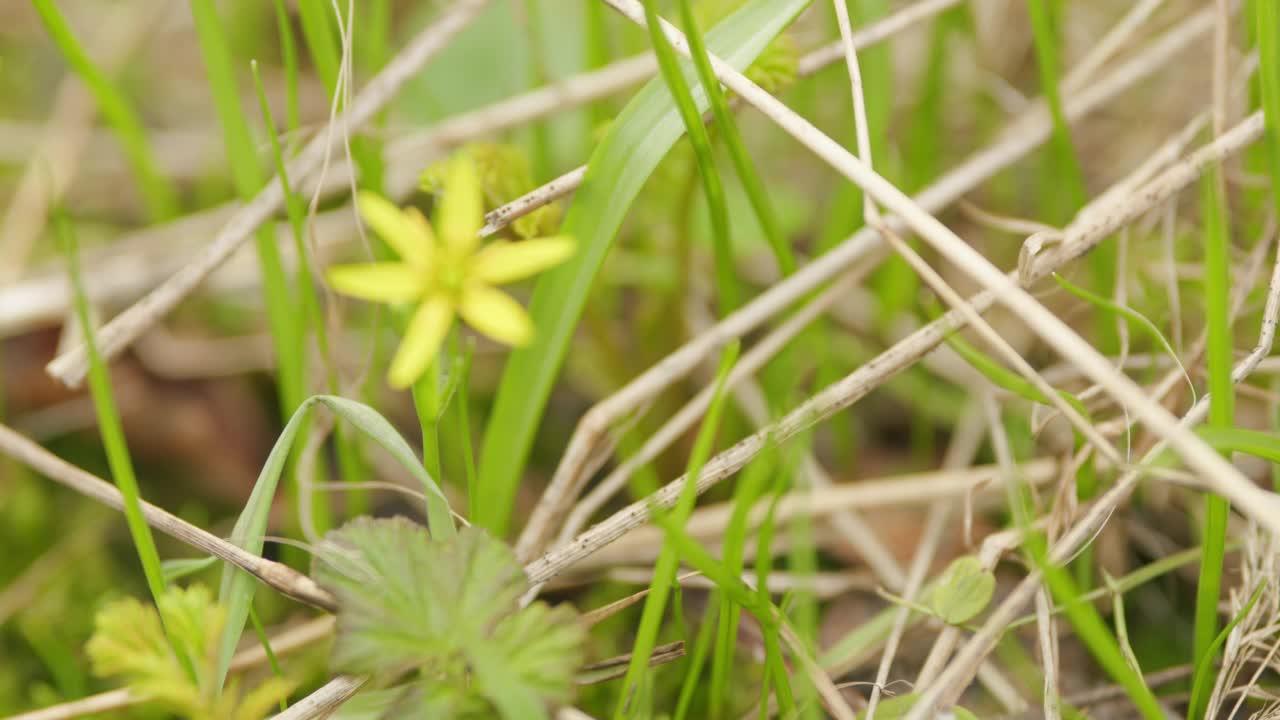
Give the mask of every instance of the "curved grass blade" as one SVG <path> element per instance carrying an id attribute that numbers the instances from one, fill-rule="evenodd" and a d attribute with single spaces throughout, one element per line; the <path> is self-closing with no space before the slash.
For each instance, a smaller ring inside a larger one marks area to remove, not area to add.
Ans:
<path id="1" fill-rule="evenodd" d="M 355 401 L 335 396 L 317 395 L 309 398 L 299 406 L 277 440 L 263 466 L 253 490 L 231 534 L 230 541 L 256 555 L 262 554 L 270 507 L 286 463 L 301 429 L 306 426 L 315 405 L 323 405 L 377 442 L 422 483 L 426 499 L 429 530 L 434 538 L 449 538 L 455 534 L 451 511 L 446 497 L 419 461 L 414 451 L 387 420 L 371 407 Z M 219 603 L 227 607 L 227 620 L 220 640 L 218 682 L 221 686 L 245 623 L 256 587 L 255 579 L 235 567 L 224 568 L 219 591 Z"/>
<path id="2" fill-rule="evenodd" d="M 1207 693 L 1213 688 L 1210 679 L 1214 667 L 1213 658 L 1225 642 L 1231 632 L 1250 612 L 1260 597 L 1266 586 L 1265 582 L 1259 584 L 1244 607 L 1216 637 L 1196 667 L 1187 717 L 1192 720 L 1205 717 L 1209 700 Z"/>
<path id="3" fill-rule="evenodd" d="M 1193 404 L 1197 398 L 1195 386 L 1189 374 L 1172 346 L 1153 322 L 1145 316 L 1129 307 L 1113 302 L 1105 297 L 1070 282 L 1057 273 L 1052 276 L 1064 289 L 1082 299 L 1110 313 L 1119 315 L 1142 328 L 1161 345 L 1178 366 L 1188 384 Z"/>
<path id="4" fill-rule="evenodd" d="M 656 79 L 640 91 L 616 120 L 590 160 L 586 177 L 565 220 L 563 232 L 576 238 L 579 251 L 570 261 L 541 277 L 535 289 L 529 311 L 539 332 L 530 346 L 513 352 L 508 360 L 485 434 L 477 483 L 484 499 L 474 521 L 500 535 L 505 532 L 519 479 L 550 392 L 587 299 L 587 295 L 631 203 L 655 167 L 683 132 L 683 126 L 663 83 Z M 809 0 L 752 0 L 706 35 L 709 49 L 737 69 L 745 68 L 807 5 Z M 700 109 L 706 106 L 705 92 L 694 93 Z"/>

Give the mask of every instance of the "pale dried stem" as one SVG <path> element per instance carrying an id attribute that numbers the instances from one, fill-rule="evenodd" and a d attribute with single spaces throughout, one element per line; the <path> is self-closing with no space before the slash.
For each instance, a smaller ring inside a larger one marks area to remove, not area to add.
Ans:
<path id="1" fill-rule="evenodd" d="M 273 720 L 310 720 L 329 717 L 335 710 L 352 697 L 367 683 L 369 678 L 343 675 L 333 678 L 320 688 L 301 700 L 289 707 L 286 711 L 273 716 Z"/>
<path id="2" fill-rule="evenodd" d="M 991 650 L 1006 624 L 1012 620 L 1039 586 L 1040 573 L 1033 570 L 992 612 L 983 626 L 956 655 L 951 664 L 923 694 L 921 708 L 931 707 L 942 694 L 967 684 L 973 668 Z M 1262 131 L 1261 116 L 1256 113 L 1186 160 L 1171 168 L 1154 181 L 1135 199 L 1153 207 L 1169 199 L 1173 193 L 1194 181 L 1207 165 L 1240 149 L 1259 137 Z M 1070 557 L 1091 538 L 1117 507 L 1126 500 L 1143 474 L 1138 470 L 1130 470 L 1123 474 L 1112 488 L 1090 506 L 1082 517 L 1052 546 L 1049 561 L 1059 563 Z M 1277 320 L 1280 316 L 1280 251 L 1269 288 L 1258 344 L 1233 370 L 1232 381 L 1238 384 L 1249 376 L 1273 346 Z M 1182 426 L 1189 428 L 1202 422 L 1207 414 L 1210 396 L 1204 394 L 1181 419 Z M 1148 464 L 1166 450 L 1166 443 L 1160 440 L 1144 457 L 1140 464 Z"/>
<path id="3" fill-rule="evenodd" d="M 1133 380 L 1115 371 L 1092 345 L 977 251 L 920 206 L 822 132 L 729 65 L 713 55 L 708 57 L 719 80 L 812 152 L 894 213 L 918 236 L 983 287 L 988 287 L 994 298 L 1017 313 L 1035 333 L 1060 354 L 1081 367 L 1086 374 L 1138 417 L 1151 431 L 1164 438 L 1189 466 L 1200 473 L 1204 488 L 1227 499 L 1272 531 L 1280 531 L 1280 501 L 1255 486 L 1207 443 L 1178 422 L 1168 410 L 1150 400 Z M 635 23 L 643 22 L 643 10 L 637 0 L 604 0 Z M 664 22 L 662 29 L 676 50 L 687 57 L 689 50 L 682 33 Z"/>
<path id="4" fill-rule="evenodd" d="M 487 214 L 486 224 L 479 234 L 486 236 L 495 232 L 507 224 L 577 189 L 585 176 L 585 164 Z M 850 39 L 855 50 L 874 45 L 958 3 L 958 0 L 926 0 L 909 6 L 853 33 Z M 843 57 L 845 45 L 842 39 L 807 53 L 797 62 L 797 75 L 804 78 Z M 648 73 L 652 74 L 654 67 L 651 54 L 644 58 L 650 60 Z"/>
<path id="5" fill-rule="evenodd" d="M 156 506 L 143 502 L 142 511 L 147 523 L 156 529 L 203 552 L 220 558 L 248 572 L 275 589 L 301 602 L 330 611 L 337 609 L 336 600 L 307 576 L 283 564 L 256 556 L 233 544 L 185 521 Z M 121 492 L 109 483 L 63 460 L 6 426 L 0 424 L 0 451 L 60 484 L 119 511 L 123 511 L 124 503 Z"/>
<path id="6" fill-rule="evenodd" d="M 921 279 L 951 307 L 959 312 L 965 323 L 977 332 L 1008 362 L 1046 398 L 1108 459 L 1115 463 L 1121 462 L 1121 455 L 1098 431 L 1094 425 L 1061 397 L 1020 354 L 919 255 L 891 229 L 881 227 L 881 235 L 900 256 L 904 258 Z"/>
<path id="7" fill-rule="evenodd" d="M 33 248 L 46 223 L 50 208 L 58 204 L 75 175 L 92 137 L 97 104 L 93 96 L 74 73 L 69 72 L 58 87 L 50 119 L 20 178 L 0 226 L 0 287 L 13 282 L 23 273 Z M 106 21 L 92 37 L 89 45 L 101 45 L 94 54 L 99 68 L 109 76 L 117 71 L 156 25 L 141 20 L 159 13 L 161 4 L 152 0 L 127 10 L 109 13 Z"/>
<path id="8" fill-rule="evenodd" d="M 146 296 L 102 327 L 97 336 L 97 345 L 105 360 L 115 357 L 162 317 L 166 315 L 197 287 L 206 276 L 230 257 L 257 229 L 283 207 L 284 191 L 277 176 L 234 215 L 198 256 Z M 458 0 L 437 20 L 421 32 L 369 82 L 344 113 L 331 124 L 356 129 L 374 117 L 412 76 L 476 16 L 484 6 L 484 0 Z M 332 148 L 335 139 L 323 132 L 308 144 L 290 165 L 290 179 L 298 184 L 318 169 Z M 88 353 L 81 345 L 49 362 L 47 370 L 52 376 L 73 388 L 81 383 L 88 369 Z"/>
<path id="9" fill-rule="evenodd" d="M 653 460 L 695 424 L 709 406 L 714 390 L 708 386 L 692 398 L 673 417 L 646 440 L 639 450 L 624 460 L 574 506 L 564 522 L 560 523 L 562 509 L 575 500 L 589 476 L 587 472 L 578 472 L 576 484 L 561 491 L 553 484 L 542 495 L 517 543 L 517 556 L 526 560 L 545 550 L 546 536 L 554 526 L 560 525 L 556 545 L 567 542 L 614 496 L 623 489 L 636 470 Z M 857 278 L 834 284 L 745 353 L 732 369 L 725 386 L 731 390 L 758 371 L 793 338 L 840 298 L 842 294 Z"/>
<path id="10" fill-rule="evenodd" d="M 897 593 L 905 585 L 906 578 L 896 559 L 864 519 L 853 510 L 845 509 L 831 514 L 829 521 L 839 535 L 867 564 L 883 584 Z M 771 419 L 766 399 L 758 384 L 749 379 L 733 388 L 734 397 L 740 408 L 756 427 L 766 427 Z M 801 486 L 817 490 L 833 487 L 835 483 L 810 450 L 806 450 L 800 460 L 798 476 Z M 696 320 L 703 328 L 714 324 L 714 318 L 705 307 L 700 307 L 700 317 Z M 829 288 L 840 294 L 844 283 L 840 282 Z"/>
<path id="11" fill-rule="evenodd" d="M 952 503 L 944 500 L 939 500 L 932 503 L 925 521 L 925 531 L 917 548 L 902 597 L 907 602 L 914 602 L 934 559 L 944 531 L 950 518 Z M 943 470 L 960 470 L 970 466 L 980 446 L 983 426 L 978 404 L 970 402 L 960 418 L 943 462 Z M 891 631 L 882 654 L 868 704 L 868 717 L 872 716 L 880 698 L 882 688 L 886 686 L 899 643 L 911 616 L 911 609 L 905 605 L 897 610 Z"/>
<path id="12" fill-rule="evenodd" d="M 845 509 L 872 511 L 878 508 L 916 505 L 929 502 L 953 502 L 968 496 L 986 506 L 997 504 L 1004 492 L 998 488 L 999 470 L 996 466 L 977 466 L 956 470 L 942 470 L 861 480 L 855 483 L 841 483 L 828 488 L 789 492 L 781 497 L 775 512 L 775 522 L 780 525 L 801 517 L 817 521 Z M 615 543 L 581 564 L 582 568 L 593 568 L 636 559 L 646 547 L 654 557 L 662 539 L 662 530 L 651 525 L 633 529 Z M 731 502 L 721 502 L 698 509 L 690 517 L 685 529 L 690 537 L 710 544 L 722 536 L 734 509 Z M 1062 471 L 1061 462 L 1052 458 L 1039 458 L 1022 463 L 1018 470 L 1026 482 L 1037 486 L 1047 484 L 1057 479 Z M 747 528 L 754 528 L 762 522 L 767 508 L 761 504 L 747 515 Z M 525 570 L 533 569 L 537 563 L 531 563 Z"/>
<path id="13" fill-rule="evenodd" d="M 1164 0 L 1143 0 L 1131 7 L 1130 11 L 1097 42 L 1087 55 L 1068 72 L 1061 82 L 1061 91 L 1064 96 L 1074 94 L 1081 91 L 1090 78 L 1130 40 L 1134 33 L 1141 29 L 1153 13 L 1163 4 Z"/>
<path id="14" fill-rule="evenodd" d="M 885 380 L 915 362 L 961 324 L 959 313 L 951 312 L 915 332 L 839 382 L 825 388 L 765 431 L 753 434 L 710 460 L 698 480 L 700 493 L 739 469 L 770 442 L 781 442 L 859 400 Z M 1222 139 L 1187 161 L 1171 168 L 1125 203 L 1107 212 L 1094 213 L 1080 228 L 1073 224 L 1060 247 L 1038 258 L 1025 281 L 1034 281 L 1077 257 L 1152 206 L 1164 200 L 1197 178 L 1207 158 L 1234 151 L 1254 140 L 1262 133 L 1261 114 L 1255 114 Z M 625 531 L 648 520 L 649 503 L 643 500 L 624 509 L 577 538 L 572 544 L 548 553 L 528 566 L 535 583 L 548 578 L 620 536 Z M 683 477 L 662 488 L 653 499 L 665 505 L 675 501 L 683 484 Z M 993 291 L 984 291 L 969 301 L 981 313 L 995 302 Z M 772 288 L 775 293 L 818 265 L 817 261 Z M 1240 475 L 1233 468 L 1213 480 Z M 747 308 L 721 322 L 717 327 L 722 328 Z M 1268 503 L 1256 504 L 1260 498 L 1250 497 L 1256 508 L 1265 508 Z M 852 245 L 850 240 L 824 258 Z M 1114 372 L 1099 355 L 1106 373 Z M 1222 462 L 1216 453 L 1209 463 Z M 691 354 L 692 342 L 681 352 Z M 1141 395 L 1141 391 L 1133 387 L 1128 393 Z M 1231 483 L 1233 493 L 1243 486 Z M 1010 281 L 1001 274 L 1002 285 Z M 1052 326 L 1061 327 L 1055 317 Z M 1124 398 L 1131 406 L 1139 404 Z"/>
<path id="15" fill-rule="evenodd" d="M 1059 659 L 1057 633 L 1054 618 L 1051 612 L 1051 604 L 1047 590 L 1042 586 L 1035 597 L 1037 626 L 1042 666 L 1044 675 L 1043 692 L 1043 708 L 1045 720 L 1060 720 L 1061 714 L 1059 686 Z"/>
<path id="16" fill-rule="evenodd" d="M 877 231 L 866 227 L 824 255 L 767 290 L 591 408 L 578 423 L 546 492 L 551 495 L 551 503 L 579 481 L 579 475 L 610 425 L 642 405 L 686 375 L 726 343 L 749 332 L 811 291 L 875 251 L 881 245 Z M 918 204 L 927 209 L 942 209 L 972 188 L 1021 158 L 1047 139 L 1051 130 L 1048 113 L 1040 106 L 1012 128 L 999 143 L 979 152 L 915 196 Z M 1211 14 L 1199 13 L 1154 42 L 1145 52 L 1116 68 L 1114 72 L 1067 101 L 1064 110 L 1070 119 L 1078 119 L 1160 68 L 1176 54 L 1210 28 Z M 895 228 L 896 219 L 889 217 L 885 221 Z M 917 358 L 902 359 L 909 364 Z"/>
<path id="17" fill-rule="evenodd" d="M 147 698 L 138 696 L 125 687 L 72 701 L 9 717 L 4 720 L 70 720 L 74 718 L 117 710 L 146 702 Z M 282 657 L 330 636 L 334 630 L 335 620 L 332 616 L 322 616 L 274 634 L 270 639 L 272 649 L 277 657 Z M 263 646 L 255 643 L 234 655 L 228 669 L 233 674 L 243 672 L 266 663 L 268 659 Z"/>
<path id="18" fill-rule="evenodd" d="M 847 71 L 849 77 L 858 156 L 868 167 L 873 167 L 873 163 L 863 84 L 847 6 L 845 0 L 833 0 L 832 4 L 836 15 Z M 869 195 L 863 194 L 864 220 L 867 224 L 879 224 L 880 215 Z"/>

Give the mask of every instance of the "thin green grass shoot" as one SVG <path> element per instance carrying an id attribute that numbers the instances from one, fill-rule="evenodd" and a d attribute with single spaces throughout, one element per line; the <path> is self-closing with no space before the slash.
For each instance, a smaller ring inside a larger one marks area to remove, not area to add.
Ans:
<path id="1" fill-rule="evenodd" d="M 126 96 L 104 71 L 95 64 L 81 45 L 54 0 L 31 0 L 34 8 L 63 57 L 93 96 L 101 113 L 116 135 L 135 176 L 149 215 L 154 222 L 169 219 L 178 214 L 179 204 L 176 189 L 160 170 L 150 146 L 140 117 Z"/>
<path id="2" fill-rule="evenodd" d="M 708 98 L 718 130 L 723 137 L 737 174 L 780 270 L 784 276 L 793 273 L 797 264 L 787 239 L 781 233 L 773 206 L 751 159 L 723 90 L 711 66 L 705 42 L 697 22 L 691 0 L 679 0 L 682 27 L 690 48 L 690 54 L 700 82 Z"/>
<path id="3" fill-rule="evenodd" d="M 562 225 L 561 233 L 576 238 L 579 252 L 567 262 L 543 275 L 535 286 L 528 310 L 538 332 L 531 345 L 510 353 L 485 430 L 479 465 L 479 485 L 483 502 L 474 522 L 502 536 L 506 533 L 517 488 L 547 402 L 586 303 L 592 283 L 601 268 L 629 207 L 650 175 L 683 133 L 683 124 L 663 82 L 657 78 L 640 90 L 613 123 L 588 162 L 587 174 Z M 706 35 L 709 50 L 738 70 L 747 67 L 808 3 L 804 0 L 750 0 Z"/>
<path id="4" fill-rule="evenodd" d="M 615 713 L 616 719 L 629 716 L 629 702 L 647 669 L 662 621 L 668 594 L 675 580 L 679 561 L 675 550 L 664 545 L 654 569 L 654 575 L 644 606 L 623 687 Z M 671 521 L 682 525 L 692 512 L 697 496 L 697 478 L 710 454 L 718 429 L 725 402 L 725 385 L 739 352 L 739 344 L 735 342 L 726 347 L 722 354 L 716 374 L 713 393 L 687 465 L 686 474 L 687 481 L 676 506 L 671 513 Z M 655 506 L 654 513 L 666 514 Z"/>
<path id="5" fill-rule="evenodd" d="M 1234 360 L 1234 347 L 1229 305 L 1231 292 L 1230 245 L 1221 169 L 1215 164 L 1202 179 L 1202 211 L 1204 231 L 1204 301 L 1208 340 L 1206 351 L 1209 380 L 1210 402 L 1208 425 L 1215 428 L 1230 428 L 1234 426 L 1234 403 L 1235 387 L 1231 377 Z M 1226 499 L 1207 493 L 1204 500 L 1203 553 L 1196 599 L 1193 664 L 1198 665 L 1204 661 L 1217 633 L 1218 621 L 1217 612 L 1221 588 L 1229 509 Z"/>
<path id="6" fill-rule="evenodd" d="M 113 392 L 108 369 L 98 350 L 88 301 L 80 271 L 77 241 L 69 219 L 58 212 L 55 216 L 56 231 L 65 257 L 72 288 L 75 311 L 90 361 L 89 384 L 99 428 L 100 435 L 113 479 L 122 496 L 126 523 L 139 558 L 147 585 L 154 602 L 164 595 L 166 585 L 163 568 L 153 536 L 143 514 L 140 490 Z"/>
<path id="7" fill-rule="evenodd" d="M 718 305 L 721 314 L 727 314 L 738 307 L 743 293 L 738 281 L 733 259 L 733 250 L 724 189 L 707 131 L 680 66 L 679 59 L 662 30 L 654 0 L 645 0 L 644 7 L 648 31 L 662 77 L 668 88 L 685 127 L 685 131 L 694 152 L 710 217 Z"/>

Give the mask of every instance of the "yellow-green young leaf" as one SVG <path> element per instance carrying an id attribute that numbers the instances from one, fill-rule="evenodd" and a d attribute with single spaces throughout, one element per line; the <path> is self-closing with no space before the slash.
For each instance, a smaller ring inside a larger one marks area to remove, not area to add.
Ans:
<path id="1" fill-rule="evenodd" d="M 875 716 L 876 720 L 900 720 L 906 717 L 920 697 L 918 693 L 913 693 L 884 699 L 877 704 Z M 933 716 L 941 720 L 979 720 L 973 713 L 960 706 L 954 706 L 948 710 L 938 713 Z M 866 720 L 866 710 L 857 715 L 858 720 Z"/>
<path id="2" fill-rule="evenodd" d="M 155 608 L 130 597 L 106 604 L 95 616 L 95 630 L 86 647 L 93 673 L 100 677 L 117 677 L 124 681 L 132 691 L 163 709 L 181 713 L 198 707 L 201 699 L 199 689 L 187 674 L 169 646 Z M 208 623 L 221 622 L 221 617 L 209 617 Z M 199 639 L 184 638 L 190 644 Z M 170 593 L 184 591 L 171 588 Z"/>
<path id="3" fill-rule="evenodd" d="M 467 528 L 451 538 L 433 541 L 422 527 L 403 518 L 383 519 L 360 518 L 329 534 L 317 549 L 312 573 L 317 582 L 335 594 L 341 606 L 331 663 L 335 671 L 395 678 L 413 671 L 418 677 L 395 703 L 406 715 L 448 718 L 493 717 L 546 717 L 546 705 L 570 700 L 574 672 L 580 667 L 585 633 L 572 610 L 564 606 L 553 609 L 540 602 L 520 610 L 518 601 L 529 585 L 511 549 L 479 528 Z"/>
<path id="4" fill-rule="evenodd" d="M 986 608 L 993 595 L 995 587 L 995 578 L 991 572 L 983 568 L 979 560 L 973 556 L 964 556 L 953 561 L 939 580 L 932 597 L 932 608 L 944 622 L 955 625 L 964 623 L 976 616 Z"/>
<path id="5" fill-rule="evenodd" d="M 288 696 L 295 686 L 292 681 L 278 677 L 269 679 L 241 697 L 236 684 L 232 683 L 221 693 L 218 689 L 218 637 L 226 621 L 227 610 L 214 602 L 210 592 L 200 584 L 186 589 L 170 586 L 159 600 L 159 611 L 132 598 L 115 601 L 103 607 L 95 619 L 95 631 L 86 648 L 94 673 L 100 676 L 115 676 L 124 680 L 131 691 L 161 709 L 191 720 L 259 720 L 273 714 L 280 701 Z M 161 617 L 184 660 L 170 648 L 161 625 Z M 194 670 L 195 678 L 188 672 L 187 666 Z"/>
<path id="6" fill-rule="evenodd" d="M 479 175 L 486 211 L 499 207 L 520 197 L 536 188 L 525 152 L 516 146 L 503 143 L 479 142 L 466 145 L 461 149 L 474 159 Z M 517 236 L 527 238 L 554 234 L 562 215 L 562 209 L 558 200 L 518 219 L 511 225 Z M 435 194 L 442 190 L 448 160 L 443 160 L 428 166 L 420 176 L 420 187 L 425 192 Z"/>

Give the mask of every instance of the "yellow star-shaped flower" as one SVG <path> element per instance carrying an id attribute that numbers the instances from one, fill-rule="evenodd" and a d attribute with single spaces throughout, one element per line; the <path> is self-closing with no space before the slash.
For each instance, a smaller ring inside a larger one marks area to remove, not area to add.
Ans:
<path id="1" fill-rule="evenodd" d="M 481 246 L 478 232 L 483 225 L 482 193 L 475 163 L 468 155 L 459 154 L 449 163 L 439 207 L 439 238 L 423 215 L 413 207 L 401 209 L 376 194 L 361 191 L 356 202 L 365 222 L 400 256 L 402 262 L 380 262 L 333 266 L 325 274 L 330 285 L 339 293 L 366 300 L 391 304 L 419 303 L 410 320 L 402 343 L 391 363 L 387 382 L 398 389 L 412 385 L 430 365 L 457 314 L 479 332 L 507 345 L 522 346 L 531 341 L 534 329 L 527 313 L 512 297 L 494 287 L 531 276 L 566 260 L 574 251 L 574 241 L 565 235 L 514 242 L 500 240 Z"/>

